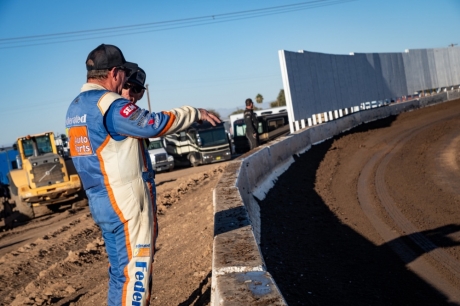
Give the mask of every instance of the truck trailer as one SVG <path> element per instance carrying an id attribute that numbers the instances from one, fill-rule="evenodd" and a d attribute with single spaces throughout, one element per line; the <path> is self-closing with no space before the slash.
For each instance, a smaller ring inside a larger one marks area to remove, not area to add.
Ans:
<path id="1" fill-rule="evenodd" d="M 18 168 L 18 151 L 12 147 L 5 148 L 0 148 L 0 220 L 6 228 L 10 228 L 15 218 L 13 214 L 13 209 L 14 205 L 10 201 L 11 198 L 9 190 L 9 182 L 8 175 L 11 170 Z"/>

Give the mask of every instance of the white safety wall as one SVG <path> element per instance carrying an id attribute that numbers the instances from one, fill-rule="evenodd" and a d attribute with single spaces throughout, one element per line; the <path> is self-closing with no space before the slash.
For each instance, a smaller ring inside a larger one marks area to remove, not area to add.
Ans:
<path id="1" fill-rule="evenodd" d="M 349 55 L 335 55 L 304 51 L 294 52 L 283 50 L 279 51 L 280 62 L 286 100 L 290 122 L 306 120 L 316 114 L 355 107 L 365 102 L 389 99 L 410 95 L 418 91 L 460 85 L 460 48 L 450 47 L 449 48 L 408 50 L 403 53 L 357 53 Z"/>

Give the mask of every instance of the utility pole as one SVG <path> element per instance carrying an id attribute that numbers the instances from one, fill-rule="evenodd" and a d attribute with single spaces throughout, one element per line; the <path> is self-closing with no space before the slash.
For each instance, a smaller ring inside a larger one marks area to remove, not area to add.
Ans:
<path id="1" fill-rule="evenodd" d="M 151 113 L 151 109 L 150 100 L 149 93 L 148 84 L 145 85 L 147 93 L 148 107 L 150 113 Z"/>

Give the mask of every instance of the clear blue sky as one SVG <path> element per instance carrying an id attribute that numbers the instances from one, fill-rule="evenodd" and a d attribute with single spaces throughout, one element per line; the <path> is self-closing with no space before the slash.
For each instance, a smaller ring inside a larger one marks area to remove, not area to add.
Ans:
<path id="1" fill-rule="evenodd" d="M 365 0 L 349 1 L 339 0 L 307 1 L 267 0 L 261 1 L 223 0 L 113 1 L 0 0 L 0 55 L 3 71 L 0 75 L 1 102 L 0 123 L 0 146 L 10 146 L 17 137 L 47 131 L 65 133 L 64 121 L 67 108 L 86 80 L 85 60 L 89 52 L 101 43 L 112 44 L 120 47 L 128 61 L 136 62 L 147 71 L 152 111 L 160 111 L 184 105 L 215 109 L 225 114 L 225 109 L 243 108 L 244 100 L 262 94 L 265 102 L 274 101 L 282 87 L 278 50 L 298 51 L 303 50 L 336 54 L 347 54 L 351 52 L 402 52 L 406 49 L 441 48 L 460 43 L 460 0 Z M 106 33 L 95 32 L 90 37 L 86 31 L 77 36 L 63 35 L 58 43 L 51 43 L 50 36 L 36 36 L 51 34 L 103 29 L 112 28 Z M 305 2 L 304 9 L 295 7 L 287 12 L 260 9 Z M 150 23 L 149 27 L 122 28 L 125 32 L 117 31 L 113 28 Z M 208 17 L 203 19 L 192 19 L 186 24 L 176 21 L 195 17 Z M 147 109 L 147 96 L 138 104 Z M 9 38 L 33 37 L 19 42 Z M 229 16 L 228 13 L 247 11 Z"/>

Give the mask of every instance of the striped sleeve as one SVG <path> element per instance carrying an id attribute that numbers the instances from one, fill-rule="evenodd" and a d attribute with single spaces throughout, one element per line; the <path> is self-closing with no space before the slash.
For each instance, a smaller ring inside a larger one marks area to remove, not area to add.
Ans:
<path id="1" fill-rule="evenodd" d="M 199 110 L 190 106 L 184 106 L 166 111 L 155 113 L 151 113 L 124 99 L 120 99 L 113 102 L 106 114 L 105 119 L 106 127 L 110 135 L 116 140 L 120 140 L 126 137 L 149 138 L 175 133 L 187 128 L 193 123 L 201 118 Z"/>

